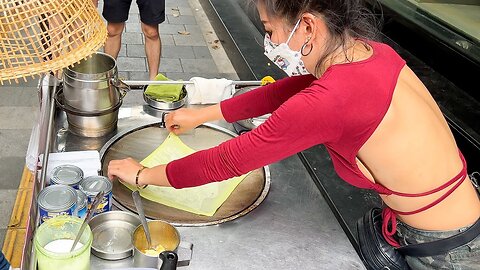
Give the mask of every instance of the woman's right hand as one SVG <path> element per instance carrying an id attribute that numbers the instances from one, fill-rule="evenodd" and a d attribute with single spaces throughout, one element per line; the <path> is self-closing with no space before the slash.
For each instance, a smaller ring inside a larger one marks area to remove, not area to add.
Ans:
<path id="1" fill-rule="evenodd" d="M 203 123 L 200 119 L 201 110 L 197 109 L 186 108 L 182 108 L 169 113 L 165 117 L 165 122 L 167 130 L 177 135 L 181 134 L 190 130 L 198 126 Z"/>

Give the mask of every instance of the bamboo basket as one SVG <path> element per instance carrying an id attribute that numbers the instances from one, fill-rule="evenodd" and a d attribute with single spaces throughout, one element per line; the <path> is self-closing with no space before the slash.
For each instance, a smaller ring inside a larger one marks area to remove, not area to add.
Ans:
<path id="1" fill-rule="evenodd" d="M 34 77 L 49 72 L 56 72 L 85 58 L 98 50 L 104 44 L 107 37 L 107 33 L 105 24 L 99 15 L 91 0 L 0 0 L 0 83 L 13 80 L 17 83 L 19 78 Z"/>

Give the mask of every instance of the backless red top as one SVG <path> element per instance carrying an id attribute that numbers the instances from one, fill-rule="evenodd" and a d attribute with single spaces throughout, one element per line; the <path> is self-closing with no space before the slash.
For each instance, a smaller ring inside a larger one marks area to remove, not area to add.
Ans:
<path id="1" fill-rule="evenodd" d="M 373 133 L 383 118 L 389 107 L 399 74 L 406 63 L 393 49 L 383 43 L 369 42 L 373 49 L 373 54 L 370 58 L 358 62 L 334 65 L 328 68 L 320 79 L 310 75 L 290 77 L 224 101 L 220 103 L 223 116 L 229 122 L 260 116 L 267 113 L 273 113 L 267 121 L 252 131 L 225 142 L 216 147 L 195 153 L 182 159 L 171 162 L 167 165 L 167 176 L 171 185 L 177 188 L 190 187 L 230 178 L 277 161 L 318 144 L 324 144 L 330 154 L 336 171 L 341 178 L 353 185 L 361 188 L 374 189 L 381 193 L 387 192 L 383 186 L 373 183 L 365 177 L 356 164 L 356 155 L 361 147 Z"/>
<path id="2" fill-rule="evenodd" d="M 331 157 L 335 170 L 342 179 L 357 187 L 375 190 L 381 194 L 411 197 L 423 196 L 437 192 L 458 181 L 445 195 L 431 204 L 411 212 L 401 212 L 387 208 L 384 212 L 384 235 L 391 244 L 398 246 L 392 239 L 396 227 L 395 214 L 407 215 L 426 210 L 441 201 L 458 187 L 466 177 L 466 166 L 463 158 L 464 168 L 456 177 L 434 190 L 417 194 L 407 194 L 395 192 L 366 178 L 357 166 L 356 157 L 359 150 L 377 128 L 388 110 L 400 72 L 405 65 L 405 61 L 390 47 L 385 44 L 369 41 L 374 54 L 366 60 L 330 66 L 323 75 L 318 79 L 311 75 L 290 77 L 224 101 L 220 104 L 223 116 L 229 122 L 261 116 L 268 113 L 272 114 L 267 121 L 255 129 L 207 150 L 200 151 L 181 159 L 169 163 L 166 169 L 167 177 L 171 185 L 176 188 L 192 187 L 241 175 L 255 169 L 285 158 L 298 152 L 319 144 L 325 145 Z"/>

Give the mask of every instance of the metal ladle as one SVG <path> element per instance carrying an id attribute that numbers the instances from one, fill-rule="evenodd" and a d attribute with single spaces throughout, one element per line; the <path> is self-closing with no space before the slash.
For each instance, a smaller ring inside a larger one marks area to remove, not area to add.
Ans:
<path id="1" fill-rule="evenodd" d="M 148 247 L 150 249 L 152 248 L 150 231 L 149 230 L 146 218 L 144 212 L 141 200 L 140 194 L 138 190 L 137 190 L 132 193 L 133 200 L 136 208 L 146 236 Z"/>

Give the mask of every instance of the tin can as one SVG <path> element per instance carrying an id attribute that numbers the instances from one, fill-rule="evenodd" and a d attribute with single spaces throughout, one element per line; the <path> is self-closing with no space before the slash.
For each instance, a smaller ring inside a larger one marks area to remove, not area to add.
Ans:
<path id="1" fill-rule="evenodd" d="M 79 184 L 82 180 L 84 175 L 82 169 L 76 166 L 72 165 L 59 165 L 52 170 L 50 181 L 50 184 L 58 184 L 67 185 L 77 189 Z"/>
<path id="2" fill-rule="evenodd" d="M 74 188 L 66 185 L 54 185 L 43 188 L 38 195 L 37 203 L 39 209 L 40 223 L 44 223 L 43 222 L 58 215 L 72 215 L 75 209 L 77 200 L 77 195 Z"/>
<path id="3" fill-rule="evenodd" d="M 82 181 L 79 186 L 80 190 L 84 192 L 87 196 L 88 208 L 90 208 L 93 202 L 95 197 L 100 191 L 104 191 L 104 196 L 95 213 L 96 214 L 106 212 L 111 210 L 112 198 L 112 189 L 113 185 L 110 180 L 106 177 L 102 176 L 88 176 Z"/>
<path id="4" fill-rule="evenodd" d="M 76 207 L 74 213 L 75 216 L 77 216 L 82 219 L 86 216 L 87 210 L 87 205 L 88 203 L 86 194 L 82 191 L 80 190 L 76 190 L 77 196 L 77 200 Z"/>

